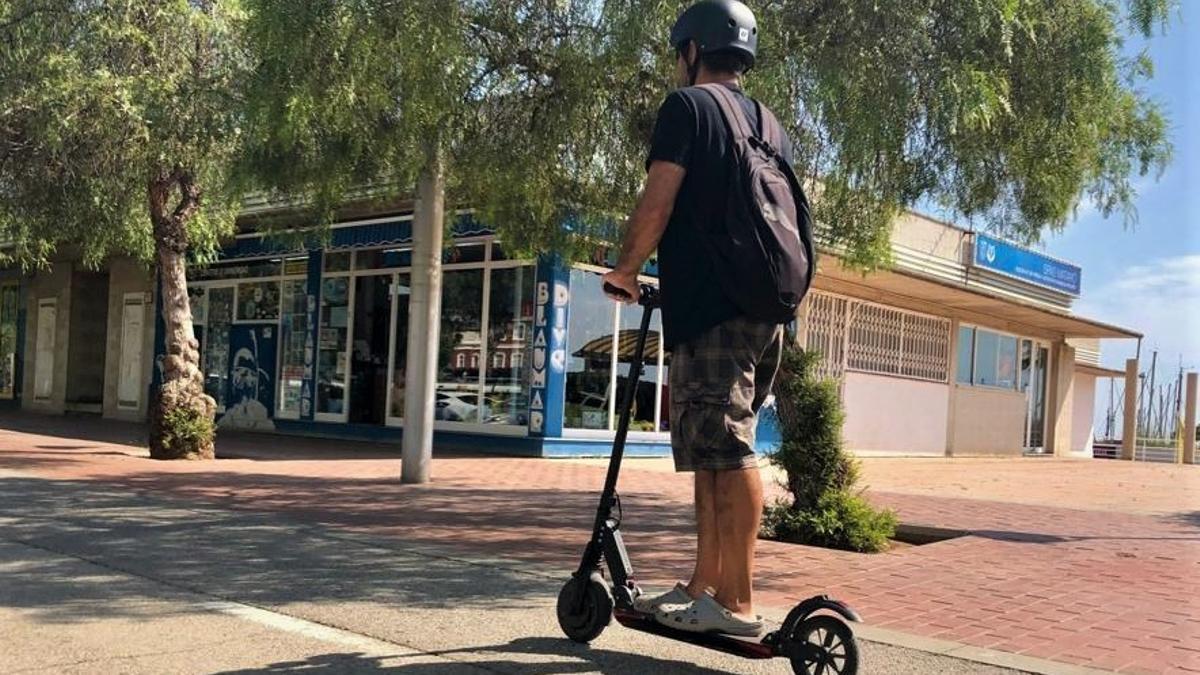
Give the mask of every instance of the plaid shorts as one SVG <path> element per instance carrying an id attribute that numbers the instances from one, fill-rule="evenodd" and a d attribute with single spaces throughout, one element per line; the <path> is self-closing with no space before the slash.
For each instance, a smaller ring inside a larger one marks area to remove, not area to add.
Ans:
<path id="1" fill-rule="evenodd" d="M 669 375 L 671 441 L 676 471 L 727 470 L 757 466 L 754 449 L 757 413 L 768 395 L 779 367 L 784 337 L 783 326 L 737 317 L 713 327 L 690 341 L 676 345 L 672 352 Z"/>

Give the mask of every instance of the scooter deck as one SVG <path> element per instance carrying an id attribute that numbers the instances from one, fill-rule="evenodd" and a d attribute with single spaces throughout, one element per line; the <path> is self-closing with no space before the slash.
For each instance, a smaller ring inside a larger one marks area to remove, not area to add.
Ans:
<path id="1" fill-rule="evenodd" d="M 632 610 L 618 609 L 614 609 L 614 616 L 620 624 L 628 628 L 685 642 L 746 658 L 757 659 L 769 659 L 778 655 L 773 648 L 758 640 L 714 633 L 700 633 L 681 630 L 662 625 L 650 615 Z"/>

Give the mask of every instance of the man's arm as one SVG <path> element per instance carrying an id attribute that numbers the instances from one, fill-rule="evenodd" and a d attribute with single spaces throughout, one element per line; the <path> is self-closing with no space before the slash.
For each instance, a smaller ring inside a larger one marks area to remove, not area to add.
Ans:
<path id="1" fill-rule="evenodd" d="M 629 298 L 609 294 L 613 299 L 636 303 L 639 295 L 637 275 L 645 261 L 656 248 L 665 230 L 673 209 L 676 197 L 686 172 L 684 167 L 665 161 L 654 161 L 650 166 L 644 190 L 629 220 L 619 259 L 614 269 L 603 276 L 603 281 L 625 291 Z"/>

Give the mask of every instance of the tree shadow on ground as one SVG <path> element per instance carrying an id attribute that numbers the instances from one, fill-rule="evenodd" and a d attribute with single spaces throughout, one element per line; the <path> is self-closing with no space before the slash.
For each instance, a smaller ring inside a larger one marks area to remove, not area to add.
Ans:
<path id="1" fill-rule="evenodd" d="M 395 673 L 406 675 L 443 675 L 449 673 L 495 672 L 546 675 L 581 673 L 673 673 L 693 675 L 722 675 L 727 672 L 679 660 L 659 658 L 630 652 L 620 652 L 581 645 L 562 638 L 533 637 L 517 639 L 505 644 L 433 652 L 412 656 L 369 656 L 359 653 L 330 653 L 313 656 L 305 660 L 278 662 L 263 667 L 225 671 L 219 675 L 261 675 L 296 672 L 331 674 L 364 672 Z M 517 659 L 469 659 L 435 663 L 404 663 L 407 658 L 439 657 L 480 653 L 545 656 L 570 659 L 551 662 L 535 662 Z"/>
<path id="2" fill-rule="evenodd" d="M 207 503 L 150 493 L 171 475 L 142 475 L 118 484 L 0 476 L 0 539 L 87 561 L 194 592 L 271 608 L 296 603 L 377 602 L 408 609 L 433 611 L 453 606 L 484 611 L 529 609 L 531 598 L 554 597 L 562 579 L 547 577 L 546 569 L 562 568 L 564 579 L 586 542 L 594 496 L 538 492 L 536 497 L 508 491 L 420 490 L 388 481 L 332 480 L 314 493 L 314 481 L 300 478 L 273 484 L 270 490 L 256 481 L 227 482 L 230 477 L 203 473 L 174 477 L 209 489 Z M 53 560 L 33 565 L 20 565 L 4 573 L 7 588 L 38 589 L 38 593 L 0 593 L 5 605 L 31 609 L 46 623 L 72 623 L 128 611 L 125 605 L 110 600 L 136 595 L 135 584 L 120 581 L 85 588 L 80 602 L 45 602 L 46 597 L 68 597 L 76 588 L 73 573 Z M 683 532 L 692 515 L 680 504 L 658 512 L 652 530 L 662 533 Z M 487 574 L 465 575 L 457 571 L 468 564 Z M 481 543 L 489 560 L 472 563 L 481 553 Z M 510 556 L 510 562 L 490 560 L 496 556 Z M 471 539 L 477 546 L 454 546 Z M 472 507 L 459 509 L 465 499 Z"/>

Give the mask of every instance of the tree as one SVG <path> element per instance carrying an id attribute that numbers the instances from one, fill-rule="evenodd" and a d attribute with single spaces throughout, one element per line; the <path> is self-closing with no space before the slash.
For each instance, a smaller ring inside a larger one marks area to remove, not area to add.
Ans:
<path id="1" fill-rule="evenodd" d="M 931 202 L 1019 241 L 1036 242 L 1045 231 L 1064 227 L 1082 197 L 1091 198 L 1104 215 L 1120 210 L 1132 219 L 1135 193 L 1130 179 L 1164 167 L 1171 153 L 1163 112 L 1138 87 L 1154 73 L 1146 53 L 1130 59 L 1121 53 L 1127 32 L 1149 36 L 1165 26 L 1175 0 L 785 0 L 766 4 L 759 15 L 764 31 L 763 69 L 749 84 L 790 123 L 797 146 L 797 169 L 821 190 L 813 210 L 831 245 L 843 247 L 848 261 L 868 268 L 887 260 L 889 229 L 897 210 Z"/>
<path id="2" fill-rule="evenodd" d="M 821 378 L 816 371 L 822 358 L 819 353 L 802 349 L 789 340 L 785 345 L 775 392 L 782 443 L 770 458 L 771 463 L 785 473 L 782 485 L 789 495 L 764 507 L 762 535 L 773 539 L 864 552 L 876 552 L 886 549 L 895 532 L 896 520 L 894 513 L 873 508 L 855 488 L 859 475 L 859 464 L 845 450 L 842 435 L 844 413 L 837 382 Z"/>
<path id="3" fill-rule="evenodd" d="M 204 394 L 186 287 L 185 263 L 212 255 L 220 237 L 231 234 L 240 200 L 230 181 L 230 168 L 239 150 L 239 85 L 246 65 L 241 28 L 244 16 L 236 0 L 125 0 L 111 3 L 86 0 L 0 0 L 0 207 L 0 237 L 14 246 L 5 256 L 28 267 L 46 265 L 57 251 L 80 256 L 85 264 L 97 266 L 113 255 L 126 254 L 156 266 L 162 299 L 167 349 L 162 387 L 151 410 L 151 455 L 158 458 L 213 457 L 213 400 Z"/>
<path id="4" fill-rule="evenodd" d="M 257 67 L 248 108 L 249 147 L 242 175 L 271 191 L 304 198 L 318 222 L 327 222 L 352 189 L 366 184 L 407 197 L 418 192 L 408 364 L 433 360 L 436 350 L 436 317 L 440 214 L 445 197 L 497 228 L 513 251 L 554 250 L 582 258 L 598 240 L 612 240 L 642 181 L 644 155 L 657 105 L 668 90 L 674 58 L 666 44 L 667 29 L 688 0 L 450 0 L 293 3 L 287 0 L 246 0 Z M 939 0 L 775 0 L 755 4 L 762 30 L 761 66 L 748 78 L 748 87 L 772 106 L 796 139 L 797 168 L 815 192 L 814 209 L 827 246 L 838 248 L 850 263 L 867 268 L 886 262 L 891 221 L 899 209 L 933 201 L 1021 240 L 1035 240 L 1045 229 L 1062 227 L 1083 193 L 1093 198 L 1104 212 L 1133 209 L 1132 175 L 1163 167 L 1170 154 L 1164 117 L 1136 86 L 1153 72 L 1147 58 L 1123 59 L 1121 38 L 1127 27 L 1148 36 L 1165 22 L 1174 0 Z M 420 425 L 432 412 L 420 407 L 434 385 L 409 369 L 406 397 L 405 464 L 427 461 L 432 431 Z"/>
<path id="5" fill-rule="evenodd" d="M 511 250 L 581 249 L 586 236 L 604 227 L 638 188 L 643 127 L 663 91 L 660 78 L 650 77 L 657 65 L 645 50 L 636 7 L 619 3 L 435 0 L 419 3 L 366 0 L 350 3 L 294 3 L 283 0 L 251 0 L 249 30 L 257 66 L 247 110 L 248 149 L 242 175 L 267 189 L 304 200 L 320 222 L 327 222 L 352 189 L 370 183 L 405 197 L 417 193 L 406 385 L 404 480 L 427 480 L 431 441 L 433 370 L 413 366 L 437 362 L 442 206 L 448 191 L 453 204 L 470 205 L 485 222 L 500 224 Z M 561 225 L 571 216 L 576 226 L 568 233 Z"/>

